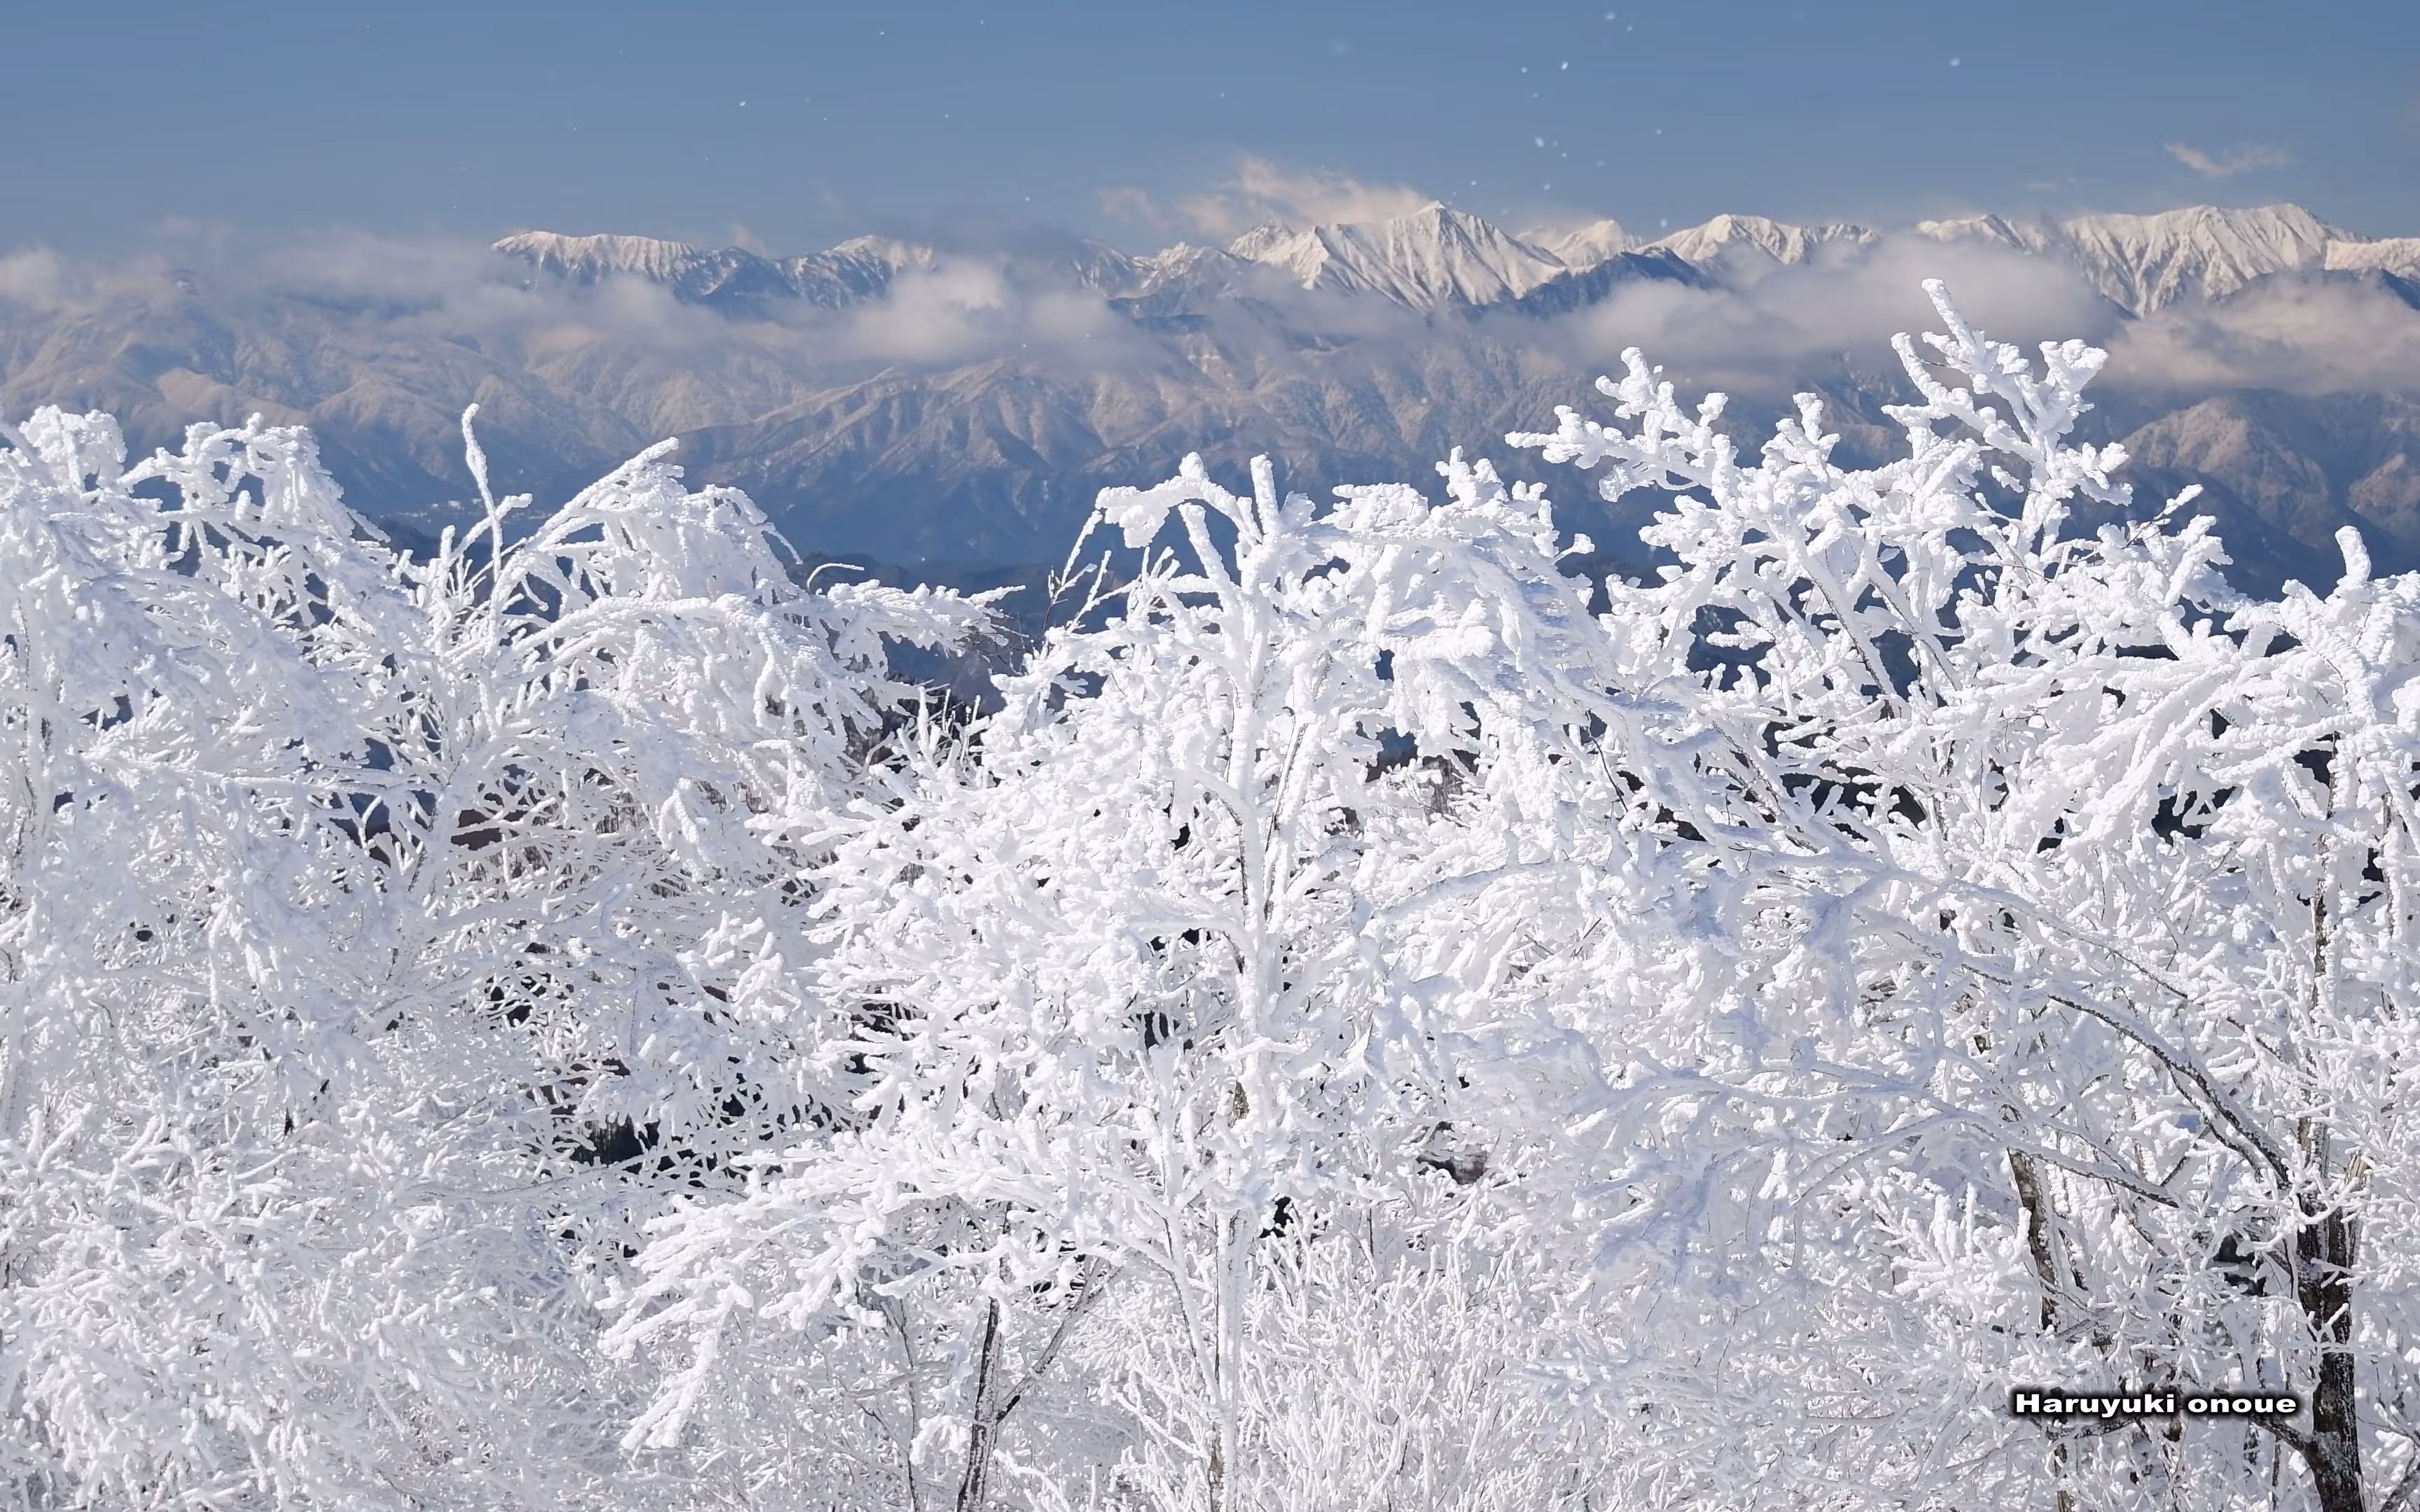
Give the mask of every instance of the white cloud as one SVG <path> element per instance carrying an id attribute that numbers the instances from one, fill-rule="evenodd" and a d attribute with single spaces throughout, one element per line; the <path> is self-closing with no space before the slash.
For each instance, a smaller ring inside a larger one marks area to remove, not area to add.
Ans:
<path id="1" fill-rule="evenodd" d="M 2077 336 L 2102 340 L 2114 331 L 2119 315 L 2069 268 L 2008 248 L 1978 242 L 1946 242 L 1905 234 L 1885 236 L 1869 248 L 1838 244 L 1806 264 L 1781 266 L 1745 285 L 1706 288 L 1656 281 L 1622 286 L 1606 301 L 1566 317 L 1559 326 L 1575 365 L 1609 366 L 1622 349 L 1636 345 L 1683 386 L 1770 396 L 1805 383 L 1814 369 L 1842 356 L 1860 368 L 1896 363 L 1886 344 L 1896 332 L 1937 328 L 1938 318 L 1920 288 L 1928 277 L 1946 281 L 1967 317 L 1997 338 L 2024 342 Z"/>
<path id="2" fill-rule="evenodd" d="M 2177 400 L 2249 388 L 2303 393 L 2420 393 L 2420 314 L 2383 285 L 2356 280 L 2273 280 L 2216 304 L 2184 303 L 2130 320 L 2060 263 L 1997 246 L 1892 235 L 1867 250 L 1838 249 L 1807 264 L 1779 268 L 1753 283 L 1716 289 L 1642 281 L 1558 322 L 1559 360 L 1575 370 L 1606 371 L 1626 347 L 1638 347 L 1685 391 L 1716 390 L 1769 399 L 1817 378 L 1837 358 L 1900 385 L 1886 342 L 1893 333 L 1938 329 L 1938 319 L 1918 286 L 1925 278 L 1944 279 L 1968 318 L 1993 337 L 2027 347 L 2043 340 L 2079 336 L 2110 350 L 2103 384 Z"/>
<path id="3" fill-rule="evenodd" d="M 165 287 L 173 274 L 171 265 L 156 254 L 144 253 L 112 264 L 70 258 L 51 248 L 36 246 L 0 254 L 0 312 L 51 314 L 83 309 L 117 300 L 136 299 Z"/>
<path id="4" fill-rule="evenodd" d="M 966 361 L 994 346 L 1017 314 L 1012 289 L 998 268 L 970 259 L 942 261 L 930 270 L 909 270 L 894 280 L 886 299 L 850 313 L 843 331 L 848 346 L 861 355 L 924 364 Z"/>
<path id="5" fill-rule="evenodd" d="M 1096 198 L 1102 213 L 1116 219 L 1150 227 L 1156 230 L 1162 229 L 1171 224 L 1170 216 L 1144 190 L 1131 186 L 1119 186 L 1101 191 Z"/>
<path id="6" fill-rule="evenodd" d="M 2227 177 L 2245 173 L 2287 167 L 2296 162 L 2291 154 L 2276 147 L 2259 144 L 2244 144 L 2215 153 L 2208 152 L 2184 144 L 2171 142 L 2164 145 L 2164 150 L 2173 158 L 2196 174 L 2208 177 Z"/>
<path id="7" fill-rule="evenodd" d="M 1265 158 L 1246 156 L 1231 179 L 1212 190 L 1178 201 L 1175 217 L 1201 236 L 1228 239 L 1256 224 L 1276 222 L 1291 225 L 1369 223 L 1409 215 L 1435 202 L 1435 197 L 1406 186 L 1368 183 L 1329 170 L 1291 170 Z"/>
<path id="8" fill-rule="evenodd" d="M 2420 313 L 2382 288 L 2357 282 L 2311 284 L 2278 279 L 2214 307 L 2174 306 L 2127 327 L 2112 344 L 2111 381 L 2164 387 L 2181 395 L 2245 387 L 2272 388 L 2304 393 L 2420 391 Z"/>
<path id="9" fill-rule="evenodd" d="M 0 256 L 0 301 L 46 310 L 57 307 L 70 294 L 73 273 L 66 260 L 53 249 L 37 247 Z"/>
<path id="10" fill-rule="evenodd" d="M 241 320 L 261 316 L 264 301 L 301 297 L 354 340 L 384 341 L 389 336 L 474 342 L 494 361 L 510 364 L 574 360 L 589 350 L 738 375 L 749 393 L 849 380 L 875 366 L 949 367 L 1004 356 L 1093 372 L 1150 355 L 1150 341 L 1095 292 L 1034 282 L 1007 254 L 942 254 L 928 267 L 904 268 L 882 297 L 836 312 L 799 301 L 773 301 L 741 316 L 681 301 L 664 287 L 638 277 L 613 277 L 583 286 L 538 277 L 481 241 L 448 238 L 402 238 L 343 229 L 284 239 L 202 272 L 200 289 Z M 38 247 L 0 252 L 0 318 L 66 315 L 165 291 L 172 266 L 153 253 L 116 262 L 86 261 Z"/>

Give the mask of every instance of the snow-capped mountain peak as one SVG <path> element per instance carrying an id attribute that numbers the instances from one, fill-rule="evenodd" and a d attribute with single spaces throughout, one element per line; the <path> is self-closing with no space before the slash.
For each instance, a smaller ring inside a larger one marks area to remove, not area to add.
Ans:
<path id="1" fill-rule="evenodd" d="M 1227 254 L 1251 261 L 1262 261 L 1270 250 L 1295 239 L 1302 234 L 1296 227 L 1272 222 L 1255 225 L 1235 238 L 1223 249 Z"/>
<path id="2" fill-rule="evenodd" d="M 539 230 L 513 234 L 494 243 L 494 250 L 532 264 L 539 272 L 587 285 L 611 277 L 631 277 L 664 286 L 679 299 L 706 303 L 752 298 L 783 297 L 797 292 L 784 270 L 767 258 L 738 248 L 706 249 L 682 242 L 628 235 L 566 235 Z"/>
<path id="3" fill-rule="evenodd" d="M 2286 270 L 2321 268 L 2327 263 L 2329 244 L 2364 239 L 2323 222 L 2299 206 L 2289 204 L 2243 208 L 2199 206 L 2154 214 L 2108 214 L 2079 217 L 2063 223 L 2055 249 L 2106 294 L 2129 310 L 2142 315 L 2187 298 L 2226 296 L 2260 277 Z"/>
<path id="4" fill-rule="evenodd" d="M 680 278 L 709 254 L 688 243 L 630 235 L 573 235 L 535 230 L 511 233 L 493 244 L 494 251 L 529 261 L 542 270 L 585 283 L 616 273 L 670 283 Z"/>
<path id="5" fill-rule="evenodd" d="M 1434 202 L 1408 215 L 1376 222 L 1319 225 L 1298 230 L 1261 226 L 1242 235 L 1227 249 L 1235 255 L 1281 269 L 1305 289 L 1376 294 L 1419 309 L 1454 304 L 1476 307 L 1517 298 L 1568 270 L 1556 255 L 1508 234 L 1477 217 Z"/>
<path id="6" fill-rule="evenodd" d="M 752 299 L 800 298 L 833 309 L 883 293 L 899 270 L 934 268 L 938 257 L 932 248 L 879 237 L 858 237 L 821 253 L 775 260 L 739 248 L 707 249 L 678 241 L 626 235 L 572 236 L 540 230 L 511 234 L 493 244 L 494 251 L 524 261 L 542 273 L 586 285 L 611 277 L 628 277 L 661 285 L 681 300 L 712 304 Z"/>
<path id="7" fill-rule="evenodd" d="M 1876 232 L 1853 224 L 1792 224 L 1753 215 L 1721 214 L 1701 224 L 1673 233 L 1648 244 L 1646 250 L 1666 251 L 1702 267 L 1735 258 L 1742 253 L 1759 254 L 1779 264 L 1798 264 L 1808 260 L 1820 247 L 1841 243 L 1861 246 L 1876 240 Z"/>
<path id="8" fill-rule="evenodd" d="M 1574 270 L 1584 270 L 1618 255 L 1637 248 L 1640 243 L 1617 221 L 1607 217 L 1582 222 L 1543 225 L 1521 232 L 1522 240 L 1550 253 Z"/>
<path id="9" fill-rule="evenodd" d="M 1641 246 L 1611 219 L 1567 223 L 1514 237 L 1476 216 L 1433 202 L 1407 216 L 1363 223 L 1254 226 L 1220 250 L 1178 246 L 1140 257 L 1094 241 L 1072 241 L 1050 254 L 1008 258 L 1009 270 L 1030 282 L 1067 284 L 1112 298 L 1186 289 L 1187 298 L 1231 296 L 1253 283 L 1247 269 L 1310 289 L 1382 299 L 1415 309 L 1478 308 L 1518 301 L 1547 285 L 1639 253 L 1675 257 L 1718 282 L 1754 279 L 1776 265 L 1804 263 L 1828 247 L 1850 254 L 1877 240 L 1876 231 L 1852 224 L 1792 224 L 1753 215 L 1726 214 Z M 2380 271 L 2404 276 L 2420 272 L 2420 238 L 2373 241 L 2328 224 L 2297 205 L 2249 208 L 2193 207 L 2153 214 L 2092 214 L 2057 222 L 1981 214 L 1916 223 L 1906 234 L 1936 241 L 1982 244 L 2065 263 L 2117 306 L 2140 316 L 2184 300 L 2226 298 L 2273 274 Z M 942 259 L 933 247 L 885 237 L 858 237 L 818 253 L 775 260 L 737 248 L 712 249 L 652 237 L 520 231 L 494 245 L 545 274 L 581 284 L 625 276 L 659 285 L 684 301 L 737 306 L 766 298 L 795 298 L 836 309 L 884 296 L 902 271 L 934 270 Z M 1585 292 L 1568 283 L 1554 302 L 1556 309 Z"/>

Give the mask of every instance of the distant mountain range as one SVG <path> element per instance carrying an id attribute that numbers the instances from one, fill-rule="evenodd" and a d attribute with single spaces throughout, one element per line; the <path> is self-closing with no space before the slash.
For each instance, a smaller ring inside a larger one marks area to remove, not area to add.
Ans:
<path id="1" fill-rule="evenodd" d="M 1431 465 L 1457 443 L 1526 471 L 1501 437 L 1592 399 L 1588 381 L 1635 339 L 1682 378 L 1745 384 L 1739 423 L 1751 427 L 1795 387 L 1825 394 L 1851 454 L 1887 448 L 1885 405 L 1904 395 L 1884 339 L 1932 265 L 2008 305 L 2026 336 L 2086 334 L 2117 351 L 2095 426 L 2129 446 L 2146 496 L 2200 482 L 2248 577 L 2329 576 L 2337 525 L 2361 524 L 2385 569 L 2420 566 L 2420 238 L 2366 239 L 2290 206 L 2023 221 L 1986 216 L 1891 228 L 1786 224 L 1741 214 L 1646 239 L 1606 219 L 1510 231 L 1436 203 L 1402 218 L 1357 224 L 1258 226 L 1222 246 L 1178 245 L 1147 256 L 1069 237 L 968 251 L 871 237 L 790 258 L 632 237 L 519 232 L 473 255 L 357 243 L 237 270 L 57 272 L 31 293 L 0 280 L 0 412 L 54 401 L 116 410 L 142 443 L 171 440 L 184 424 L 256 413 L 312 424 L 358 503 L 414 534 L 463 517 L 458 413 L 477 401 L 486 447 L 508 484 L 553 495 L 663 435 L 677 435 L 691 475 L 745 486 L 809 553 L 885 561 L 940 575 L 985 574 L 1063 556 L 1099 486 L 1160 479 L 1190 450 L 1231 471 L 1267 452 L 1295 487 L 1433 476 Z M 1621 558 L 1648 501 L 1610 513 L 1556 478 L 1565 516 Z M 1857 313 L 1888 293 L 1890 321 Z"/>
<path id="2" fill-rule="evenodd" d="M 1689 283 L 1697 275 L 1807 262 L 1834 250 L 1869 248 L 1886 233 L 1854 224 L 1798 225 L 1733 213 L 1652 239 L 1635 238 L 1609 218 L 1514 235 L 1437 202 L 1411 215 L 1373 223 L 1308 226 L 1258 225 L 1219 249 L 1182 244 L 1144 257 L 1078 239 L 1031 270 L 1113 298 L 1147 301 L 1177 286 L 1215 296 L 1233 294 L 1249 275 L 1272 269 L 1299 289 L 1374 296 L 1415 310 L 1476 309 L 1517 301 L 1550 284 L 1575 285 L 1605 264 Z M 2116 306 L 2139 316 L 2188 299 L 2225 297 L 2272 274 L 2379 270 L 2404 277 L 2420 275 L 2420 238 L 2369 239 L 2326 224 L 2296 205 L 2241 209 L 2197 207 L 2157 214 L 2013 221 L 1992 215 L 1918 222 L 1907 230 L 1932 242 L 1980 242 L 2067 263 Z M 820 254 L 783 258 L 628 236 L 571 236 L 534 231 L 504 237 L 493 249 L 547 274 L 588 285 L 619 274 L 663 285 L 683 300 L 707 304 L 797 299 L 835 311 L 887 295 L 901 273 L 936 269 L 942 255 L 930 247 L 883 238 L 857 238 Z"/>

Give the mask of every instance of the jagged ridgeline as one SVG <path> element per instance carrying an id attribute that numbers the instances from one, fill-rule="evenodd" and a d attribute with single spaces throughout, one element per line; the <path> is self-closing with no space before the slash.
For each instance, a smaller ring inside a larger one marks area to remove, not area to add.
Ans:
<path id="1" fill-rule="evenodd" d="M 2200 482 L 2248 581 L 2328 577 L 2336 529 L 2360 526 L 2385 569 L 2420 562 L 2420 239 L 2360 237 L 2291 206 L 2022 222 L 1986 215 L 1885 230 L 1730 215 L 1648 239 L 1606 219 L 1512 232 L 1434 204 L 1413 214 L 1361 224 L 1262 225 L 1221 246 L 1177 245 L 1146 256 L 1073 237 L 1030 235 L 969 248 L 866 237 L 798 257 L 631 237 L 519 232 L 484 250 L 363 271 L 361 257 L 291 258 L 273 269 L 101 278 L 41 303 L 0 303 L 0 411 L 22 415 L 41 402 L 111 409 L 139 445 L 171 440 L 192 421 L 309 423 L 357 506 L 428 541 L 466 497 L 454 417 L 479 402 L 500 484 L 556 498 L 638 448 L 675 435 L 690 479 L 744 486 L 802 550 L 954 580 L 1055 560 L 1102 486 L 1171 472 L 1185 454 L 1271 456 L 1291 486 L 1419 476 L 1452 445 L 1480 445 L 1516 477 L 1524 460 L 1493 442 L 1573 397 L 1634 342 L 1657 352 L 1679 380 L 1730 389 L 1743 437 L 1785 411 L 1792 390 L 1822 392 L 1850 457 L 1888 450 L 1891 378 L 1871 363 L 1883 335 L 1924 317 L 1909 290 L 1943 271 L 1995 328 L 2023 338 L 2085 332 L 2116 353 L 2084 435 L 2125 443 L 2148 496 Z M 1647 518 L 1645 501 L 1616 512 L 1559 483 L 1565 517 L 1620 554 Z"/>

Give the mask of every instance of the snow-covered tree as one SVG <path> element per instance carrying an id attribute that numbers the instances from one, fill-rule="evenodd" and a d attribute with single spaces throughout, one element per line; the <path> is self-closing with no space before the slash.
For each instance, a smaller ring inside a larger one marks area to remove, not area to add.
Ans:
<path id="1" fill-rule="evenodd" d="M 845 1080 L 853 1115 L 785 1152 L 737 1204 L 704 1203 L 660 1227 L 625 1345 L 678 1330 L 696 1337 L 696 1366 L 644 1427 L 656 1443 L 676 1432 L 712 1386 L 712 1365 L 747 1368 L 727 1336 L 753 1317 L 815 1331 L 879 1315 L 864 1299 L 907 1297 L 927 1275 L 977 1273 L 993 1308 L 1073 1284 L 1142 1289 L 1167 1332 L 1168 1390 L 1193 1405 L 1154 1425 L 1194 1468 L 1188 1496 L 1234 1507 L 1237 1458 L 1249 1438 L 1246 1347 L 1266 1237 L 1333 1222 L 1455 1162 L 1474 1180 L 1480 1157 L 1447 1148 L 1467 1080 L 1457 1070 L 1468 989 L 1528 949 L 1517 895 L 1552 889 L 1554 857 L 1526 853 L 1523 827 L 1554 820 L 1555 754 L 1533 743 L 1529 705 L 1584 662 L 1586 587 L 1557 573 L 1558 542 L 1543 502 L 1456 460 L 1439 506 L 1401 486 L 1347 490 L 1327 509 L 1276 491 L 1264 463 L 1249 495 L 1229 493 L 1194 465 L 1161 488 L 1104 494 L 1098 519 L 1142 554 L 1124 586 L 1053 635 L 1003 689 L 1001 710 L 934 753 L 898 807 L 870 814 L 817 884 L 828 923 L 819 1061 Z M 958 1406 L 962 1438 L 986 1427 L 980 1381 Z"/>
<path id="2" fill-rule="evenodd" d="M 1264 1240 L 1247 1299 L 1237 1416 L 1241 1428 L 1233 1503 L 1272 1512 L 1369 1512 L 1405 1505 L 1443 1512 L 1570 1512 L 1630 1504 L 1623 1465 L 1614 1462 L 1598 1415 L 1562 1390 L 1554 1374 L 1566 1279 L 1550 1257 L 1524 1248 L 1492 1252 L 1457 1230 L 1464 1195 L 1444 1181 L 1426 1202 L 1419 1193 L 1314 1234 L 1296 1227 Z M 1139 1428 L 1126 1458 L 1094 1476 L 1064 1476 L 1038 1505 L 1085 1504 L 1065 1492 L 1104 1490 L 1102 1505 L 1184 1506 L 1199 1501 L 1199 1468 L 1187 1449 L 1202 1430 L 1185 1363 L 1146 1291 L 1114 1298 L 1083 1337 L 1072 1363 Z"/>
<path id="3" fill-rule="evenodd" d="M 452 540 L 428 563 L 394 553 L 345 509 L 302 431 L 196 426 L 181 450 L 129 467 L 114 424 L 44 410 L 0 460 L 0 1484 L 22 1505 L 559 1504 L 644 1483 L 612 1455 L 620 1390 L 595 1356 L 597 1271 L 663 1187 L 699 1181 L 735 1147 L 810 1115 L 767 1031 L 800 908 L 796 837 L 847 794 L 856 752 L 906 694 L 882 671 L 882 636 L 947 641 L 980 614 L 972 605 L 867 588 L 813 594 L 792 584 L 760 517 L 735 493 L 686 491 L 658 451 L 638 459 L 516 543 L 492 501 L 481 553 Z"/>
<path id="4" fill-rule="evenodd" d="M 2420 1480 L 2408 1412 L 2412 1330 L 2409 1004 L 2420 582 L 2371 582 L 2356 540 L 2336 590 L 2254 604 L 2226 589 L 2207 521 L 2131 517 L 2116 453 L 2068 440 L 2101 354 L 2073 342 L 2043 347 L 2040 367 L 1973 332 L 1935 287 L 1949 334 L 1899 349 L 1922 402 L 1900 409 L 1908 455 L 1872 471 L 1838 466 L 1812 399 L 1751 460 L 1719 429 L 1719 399 L 1690 414 L 1634 352 L 1608 426 L 1565 410 L 1553 435 L 1517 438 L 1557 461 L 1601 469 L 1606 497 L 1651 486 L 1678 495 L 1646 537 L 1669 556 L 1655 583 L 1612 585 L 1606 623 L 1621 694 L 1658 705 L 1660 734 L 1606 749 L 1664 841 L 1654 915 L 1551 963 L 1526 990 L 1559 999 L 1604 1054 L 1607 1080 L 1553 1155 L 1597 1214 L 1600 1283 L 1630 1300 L 1630 1326 L 1590 1350 L 1585 1371 L 1707 1497 L 1730 1504 L 2316 1505 L 2336 1512 L 2401 1504 Z M 2170 1420 L 2038 1428 L 2007 1413 L 2018 1383 L 2285 1388 L 2309 1406 L 2288 1423 Z"/>

